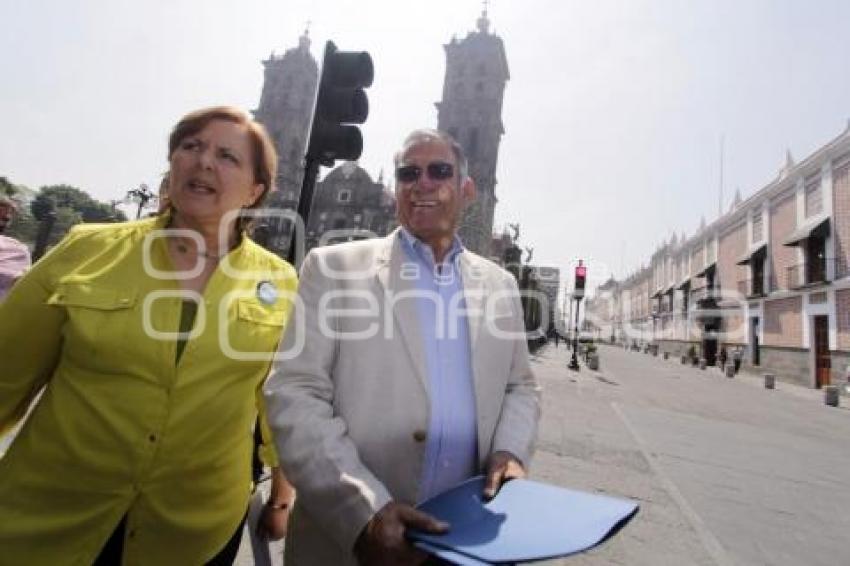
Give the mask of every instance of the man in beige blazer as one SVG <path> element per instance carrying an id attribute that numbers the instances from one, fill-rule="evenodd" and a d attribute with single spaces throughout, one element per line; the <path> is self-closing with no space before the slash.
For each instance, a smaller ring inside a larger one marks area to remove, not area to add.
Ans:
<path id="1" fill-rule="evenodd" d="M 409 135 L 396 157 L 396 191 L 400 229 L 383 238 L 314 249 L 303 262 L 297 302 L 265 390 L 269 423 L 273 430 L 281 465 L 298 492 L 286 539 L 286 566 L 333 566 L 351 564 L 421 564 L 427 557 L 403 538 L 406 527 L 439 533 L 451 527 L 413 508 L 417 503 L 449 485 L 482 472 L 487 475 L 484 497 L 492 497 L 505 480 L 524 476 L 533 450 L 540 413 L 540 391 L 530 366 L 516 280 L 495 264 L 462 248 L 456 232 L 464 207 L 474 200 L 475 191 L 461 147 L 448 135 L 432 130 L 418 130 Z"/>

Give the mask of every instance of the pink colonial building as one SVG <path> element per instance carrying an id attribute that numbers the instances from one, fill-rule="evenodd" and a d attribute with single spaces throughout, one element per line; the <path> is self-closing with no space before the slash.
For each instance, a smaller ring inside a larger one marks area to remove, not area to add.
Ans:
<path id="1" fill-rule="evenodd" d="M 703 224 L 693 237 L 670 240 L 651 256 L 649 266 L 599 293 L 593 304 L 609 301 L 602 336 L 615 336 L 618 341 L 650 343 L 678 357 L 692 350 L 712 366 L 723 348 L 731 360 L 733 351 L 742 352 L 744 365 L 776 373 L 778 379 L 815 387 L 831 383 L 846 383 L 850 355 L 850 123 L 846 131 L 797 164 L 789 158 L 776 179 L 742 202 L 738 198 L 729 212 L 707 226 Z"/>

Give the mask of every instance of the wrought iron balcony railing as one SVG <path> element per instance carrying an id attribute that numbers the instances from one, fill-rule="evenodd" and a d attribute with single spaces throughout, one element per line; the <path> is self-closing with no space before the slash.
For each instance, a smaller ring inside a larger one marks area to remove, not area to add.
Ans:
<path id="1" fill-rule="evenodd" d="M 743 296 L 747 298 L 761 297 L 766 295 L 765 288 L 763 280 L 757 279 L 746 279 L 738 281 L 738 292 Z"/>
<path id="2" fill-rule="evenodd" d="M 716 287 L 703 286 L 691 290 L 690 302 L 696 305 L 707 300 L 716 298 Z"/>
<path id="3" fill-rule="evenodd" d="M 793 289 L 828 284 L 831 280 L 829 273 L 831 271 L 834 277 L 837 261 L 833 258 L 810 258 L 806 263 L 794 265 L 787 268 L 787 282 L 789 288 Z"/>

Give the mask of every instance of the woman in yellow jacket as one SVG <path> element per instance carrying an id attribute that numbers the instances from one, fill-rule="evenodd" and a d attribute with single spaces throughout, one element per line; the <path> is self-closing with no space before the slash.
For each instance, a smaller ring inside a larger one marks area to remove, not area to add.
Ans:
<path id="1" fill-rule="evenodd" d="M 294 268 L 251 241 L 244 233 L 246 212 L 259 206 L 274 181 L 277 157 L 266 131 L 238 109 L 219 107 L 190 113 L 176 125 L 169 138 L 168 210 L 155 218 L 115 225 L 80 225 L 16 284 L 0 309 L 0 435 L 20 421 L 40 391 L 44 391 L 0 463 L 0 564 L 122 564 L 189 565 L 215 562 L 244 519 L 251 488 L 252 434 L 260 391 L 289 312 L 296 285 Z M 293 492 L 284 481 L 276 486 L 267 512 L 285 514 Z"/>

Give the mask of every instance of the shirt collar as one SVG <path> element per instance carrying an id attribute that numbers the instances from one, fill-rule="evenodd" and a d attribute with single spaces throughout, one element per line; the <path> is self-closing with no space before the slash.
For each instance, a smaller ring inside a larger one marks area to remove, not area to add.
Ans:
<path id="1" fill-rule="evenodd" d="M 408 249 L 420 257 L 428 260 L 432 265 L 436 263 L 431 246 L 427 244 L 410 232 L 409 230 L 402 226 L 399 231 L 400 237 Z M 462 242 L 456 233 L 453 238 L 451 247 L 446 254 L 443 263 L 449 263 L 456 265 L 459 256 L 464 249 Z"/>

